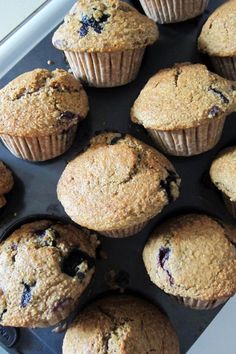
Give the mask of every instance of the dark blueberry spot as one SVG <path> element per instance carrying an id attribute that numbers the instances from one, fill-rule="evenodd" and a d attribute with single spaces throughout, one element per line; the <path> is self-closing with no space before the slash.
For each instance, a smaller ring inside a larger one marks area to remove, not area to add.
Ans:
<path id="1" fill-rule="evenodd" d="M 69 111 L 66 111 L 62 113 L 61 114 L 59 118 L 59 119 L 64 120 L 71 120 L 77 117 L 78 116 L 74 113 Z"/>
<path id="2" fill-rule="evenodd" d="M 218 106 L 214 106 L 209 110 L 208 115 L 209 118 L 213 118 L 219 115 L 221 111 L 219 107 Z"/>
<path id="3" fill-rule="evenodd" d="M 36 283 L 34 283 L 31 285 L 29 285 L 25 283 L 23 283 L 24 287 L 23 293 L 21 299 L 21 307 L 24 308 L 26 307 L 31 300 L 32 296 L 32 287 L 35 286 Z"/>
<path id="4" fill-rule="evenodd" d="M 85 274 L 82 272 L 78 271 L 76 274 L 79 280 L 83 280 L 85 278 Z"/>
<path id="5" fill-rule="evenodd" d="M 2 321 L 4 315 L 7 311 L 7 309 L 4 309 L 0 315 L 0 321 Z"/>
<path id="6" fill-rule="evenodd" d="M 47 228 L 49 229 L 43 229 L 35 231 L 35 235 L 40 239 L 38 241 L 40 245 L 41 246 L 43 247 L 46 246 L 56 247 L 56 238 L 57 240 L 60 236 L 58 232 L 51 227 Z"/>
<path id="7" fill-rule="evenodd" d="M 101 33 L 103 29 L 103 25 L 107 20 L 109 17 L 109 15 L 103 14 L 101 18 L 99 20 L 95 20 L 94 16 L 90 17 L 86 16 L 86 15 L 82 17 L 81 23 L 82 25 L 79 31 L 81 37 L 83 37 L 87 35 L 90 27 L 97 33 L 99 34 Z"/>
<path id="8" fill-rule="evenodd" d="M 46 234 L 46 230 L 45 229 L 43 230 L 39 230 L 35 231 L 35 235 L 41 238 L 43 238 Z"/>
<path id="9" fill-rule="evenodd" d="M 221 99 L 224 104 L 229 104 L 229 99 L 220 91 L 215 88 L 211 87 L 210 86 L 209 91 L 211 91 L 212 92 Z"/>
<path id="10" fill-rule="evenodd" d="M 159 252 L 158 261 L 162 268 L 164 268 L 165 262 L 169 259 L 170 253 L 170 248 L 166 247 L 161 247 Z"/>
<path id="11" fill-rule="evenodd" d="M 89 27 L 83 24 L 80 29 L 79 33 L 81 37 L 83 37 L 87 35 L 89 30 Z"/>
<path id="12" fill-rule="evenodd" d="M 160 184 L 162 188 L 163 189 L 165 190 L 168 200 L 169 203 L 173 201 L 173 197 L 171 189 L 171 185 L 172 183 L 176 183 L 178 178 L 177 174 L 173 171 L 167 170 L 168 174 L 168 175 L 166 179 L 161 181 Z"/>
<path id="13" fill-rule="evenodd" d="M 120 140 L 125 138 L 126 134 L 122 133 L 117 133 L 115 137 L 111 139 L 113 140 L 110 141 L 110 145 L 114 145 Z"/>
<path id="14" fill-rule="evenodd" d="M 14 251 L 16 251 L 18 247 L 17 244 L 12 244 L 11 246 L 11 250 Z"/>
<path id="15" fill-rule="evenodd" d="M 170 271 L 167 268 L 166 263 L 169 259 L 170 255 L 170 251 L 171 252 L 169 247 L 161 247 L 159 251 L 158 260 L 158 264 L 160 264 L 161 268 L 165 271 L 168 277 L 171 286 L 172 285 L 174 284 L 174 280 L 172 276 Z"/>
<path id="16" fill-rule="evenodd" d="M 78 249 L 73 249 L 63 260 L 61 268 L 63 273 L 64 273 L 72 277 L 77 276 L 77 274 L 83 272 L 80 268 L 80 266 L 84 261 L 87 265 L 88 269 L 89 269 L 93 268 L 95 264 L 95 260 L 87 254 L 82 251 Z"/>
<path id="17" fill-rule="evenodd" d="M 233 91 L 236 91 L 236 85 L 232 85 L 231 87 Z"/>

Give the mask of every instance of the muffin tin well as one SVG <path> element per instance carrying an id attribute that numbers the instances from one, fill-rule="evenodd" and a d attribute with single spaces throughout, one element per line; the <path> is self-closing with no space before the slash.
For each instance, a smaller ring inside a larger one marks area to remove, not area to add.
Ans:
<path id="1" fill-rule="evenodd" d="M 106 89 L 85 88 L 88 94 L 90 103 L 90 112 L 88 117 L 80 124 L 75 142 L 70 150 L 62 156 L 51 161 L 40 163 L 31 163 L 15 158 L 1 143 L 0 148 L 0 157 L 14 173 L 15 183 L 13 190 L 7 196 L 7 206 L 0 211 L 0 235 L 4 235 L 5 230 L 20 219 L 33 214 L 45 214 L 60 217 L 66 217 L 65 213 L 56 196 L 56 188 L 58 180 L 68 161 L 74 158 L 88 143 L 89 139 L 96 131 L 111 130 L 129 133 L 149 144 L 153 145 L 152 141 L 142 128 L 131 123 L 130 116 L 130 109 L 138 94 L 149 78 L 161 68 L 172 66 L 176 62 L 208 62 L 197 52 L 197 38 L 203 23 L 212 11 L 225 1 L 219 0 L 211 1 L 204 15 L 187 22 L 169 25 L 159 26 L 161 35 L 159 41 L 153 46 L 147 49 L 139 76 L 133 83 L 123 87 Z M 213 150 L 201 155 L 187 158 L 167 156 L 174 165 L 182 180 L 182 191 L 179 199 L 168 207 L 157 217 L 140 234 L 124 239 L 111 239 L 101 236 L 102 250 L 106 256 L 98 261 L 97 270 L 92 283 L 88 288 L 82 298 L 80 307 L 91 302 L 95 298 L 111 290 L 110 284 L 107 280 L 111 271 L 122 272 L 128 282 L 128 290 L 145 297 L 164 310 L 172 322 L 179 336 L 181 347 L 181 354 L 185 354 L 191 346 L 215 316 L 221 308 L 208 311 L 196 311 L 185 308 L 152 284 L 149 279 L 142 260 L 142 253 L 143 247 L 153 228 L 165 218 L 172 216 L 184 211 L 199 211 L 219 217 L 228 222 L 235 222 L 226 209 L 219 193 L 208 180 L 208 173 L 212 160 L 220 150 L 236 141 L 234 134 L 236 128 L 235 113 L 227 119 L 221 140 Z M 0 88 L 20 74 L 38 67 L 44 67 L 52 70 L 58 67 L 69 69 L 61 52 L 57 51 L 51 44 L 52 32 L 47 37 L 17 64 L 0 82 Z M 52 328 L 34 330 L 20 329 L 18 339 L 14 347 L 19 352 L 26 354 L 46 354 L 61 353 L 62 341 L 65 333 L 55 333 Z M 48 60 L 52 60 L 55 64 L 48 66 Z M 134 3 L 141 8 L 138 1 Z"/>

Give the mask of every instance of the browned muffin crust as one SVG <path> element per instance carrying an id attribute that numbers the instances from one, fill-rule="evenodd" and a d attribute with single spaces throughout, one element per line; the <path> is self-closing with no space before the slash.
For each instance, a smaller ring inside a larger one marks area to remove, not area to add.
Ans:
<path id="1" fill-rule="evenodd" d="M 5 134 L 15 136 L 32 137 L 41 135 L 46 136 L 54 133 L 58 133 L 68 129 L 77 123 L 87 115 L 89 109 L 87 96 L 80 82 L 65 70 L 57 69 L 51 72 L 45 69 L 37 69 L 23 74 L 17 77 L 2 89 L 0 91 L 0 134 Z"/>
<path id="2" fill-rule="evenodd" d="M 53 325 L 66 318 L 74 309 L 78 303 L 79 298 L 90 282 L 95 269 L 95 265 L 94 261 L 97 242 L 96 236 L 91 236 L 87 231 L 79 229 L 71 225 L 67 225 L 52 221 L 42 220 L 23 225 L 18 229 L 5 241 L 0 244 L 0 324 L 5 326 L 26 327 L 43 327 Z"/>
<path id="3" fill-rule="evenodd" d="M 178 198 L 179 194 L 180 179 L 171 163 L 155 149 L 128 135 L 112 133 L 105 133 L 92 139 L 90 147 L 67 165 L 59 181 L 57 189 L 58 197 L 64 207 L 67 214 L 76 222 L 83 226 L 99 231 L 127 228 L 149 220 L 161 211 L 170 202 Z"/>
<path id="4" fill-rule="evenodd" d="M 192 128 L 208 122 L 213 119 L 219 119 L 236 110 L 236 92 L 235 85 L 231 82 L 209 71 L 205 65 L 186 63 L 178 64 L 171 68 L 161 70 L 149 80 L 134 103 L 131 112 L 131 117 L 133 122 L 141 124 L 146 128 L 156 129 L 165 131 Z"/>
<path id="5" fill-rule="evenodd" d="M 53 43 L 56 48 L 69 51 L 90 52 L 113 52 L 145 47 L 155 42 L 158 38 L 159 34 L 158 29 L 154 21 L 139 13 L 135 8 L 124 2 L 117 0 L 79 0 L 73 7 L 69 14 L 65 17 L 65 21 L 54 34 L 53 39 Z"/>
<path id="6" fill-rule="evenodd" d="M 236 229 L 235 227 L 208 216 L 199 214 L 189 214 L 168 220 L 159 226 L 157 228 L 151 236 L 146 245 L 143 252 L 143 257 L 146 268 L 152 282 L 169 294 L 186 298 L 205 301 L 213 301 L 226 298 L 232 296 L 236 291 Z"/>
<path id="7" fill-rule="evenodd" d="M 10 170 L 6 167 L 2 161 L 0 161 L 0 208 L 1 208 L 6 204 L 6 200 L 4 196 L 4 194 L 7 194 L 13 187 L 14 182 L 12 174 Z"/>
<path id="8" fill-rule="evenodd" d="M 145 353 L 168 354 L 179 354 L 179 345 L 177 337 L 168 319 L 153 305 L 143 300 L 129 296 L 114 296 L 99 300 L 84 310 L 68 330 L 65 336 L 63 346 L 63 354 L 85 354 L 89 353 L 112 354 L 141 354 Z"/>

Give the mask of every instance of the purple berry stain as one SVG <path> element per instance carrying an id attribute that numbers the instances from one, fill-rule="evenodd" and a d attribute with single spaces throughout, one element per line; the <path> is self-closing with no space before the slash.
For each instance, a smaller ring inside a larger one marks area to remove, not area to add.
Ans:
<path id="1" fill-rule="evenodd" d="M 170 271 L 168 269 L 166 263 L 169 259 L 170 257 L 170 253 L 171 251 L 169 247 L 161 247 L 159 251 L 158 259 L 158 263 L 161 267 L 167 274 L 170 284 L 171 285 L 175 284 L 174 283 L 174 280 L 172 276 Z"/>
<path id="2" fill-rule="evenodd" d="M 23 293 L 21 299 L 21 307 L 24 308 L 26 307 L 31 300 L 32 296 L 32 287 L 35 286 L 36 283 L 34 283 L 31 285 L 24 283 L 23 282 L 24 288 Z"/>
<path id="3" fill-rule="evenodd" d="M 103 14 L 101 18 L 98 20 L 96 20 L 93 16 L 91 17 L 86 16 L 88 15 L 83 16 L 81 22 L 82 25 L 79 31 L 79 33 L 81 37 L 84 37 L 88 34 L 90 26 L 96 33 L 101 34 L 101 33 L 103 29 L 103 25 L 107 20 L 109 17 L 109 15 Z"/>

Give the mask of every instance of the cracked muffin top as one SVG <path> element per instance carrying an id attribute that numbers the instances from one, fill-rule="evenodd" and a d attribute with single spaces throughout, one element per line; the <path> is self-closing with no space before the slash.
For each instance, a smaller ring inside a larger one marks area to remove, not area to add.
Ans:
<path id="1" fill-rule="evenodd" d="M 172 68 L 161 70 L 149 80 L 134 103 L 131 112 L 132 121 L 141 124 L 146 128 L 163 130 L 184 129 L 198 126 L 207 122 L 212 119 L 220 118 L 236 110 L 236 86 L 229 81 L 209 71 L 204 65 L 198 64 L 183 63 L 176 65 Z"/>
<path id="2" fill-rule="evenodd" d="M 1 208 L 6 204 L 6 200 L 4 196 L 4 194 L 7 194 L 13 188 L 14 182 L 12 174 L 10 170 L 6 167 L 2 161 L 0 161 L 0 208 Z"/>
<path id="3" fill-rule="evenodd" d="M 212 181 L 218 189 L 229 197 L 231 201 L 236 202 L 236 148 L 235 146 L 223 150 L 216 158 L 212 163 L 210 170 L 210 176 Z"/>
<path id="4" fill-rule="evenodd" d="M 4 241 L 0 245 L 0 324 L 4 326 L 27 327 L 44 327 L 56 324 L 67 317 L 74 309 L 78 303 L 79 298 L 90 282 L 95 270 L 95 254 L 97 242 L 96 236 L 90 235 L 88 231 L 77 228 L 71 225 L 62 224 L 58 222 L 46 220 L 42 220 L 23 225 L 15 231 Z"/>
<path id="5" fill-rule="evenodd" d="M 61 132 L 77 124 L 79 120 L 85 118 L 88 112 L 88 98 L 81 84 L 68 72 L 61 69 L 57 69 L 51 72 L 45 69 L 36 69 L 30 72 L 27 72 L 17 77 L 2 89 L 0 91 L 0 134 L 5 134 L 17 136 L 31 137 Z"/>
<path id="6" fill-rule="evenodd" d="M 236 291 L 236 228 L 206 215 L 190 214 L 171 219 L 158 226 L 148 241 L 144 249 L 143 258 L 147 271 L 152 282 L 166 292 L 176 296 L 187 297 L 193 299 L 206 301 L 219 299 L 232 296 Z"/>
<path id="7" fill-rule="evenodd" d="M 116 0 L 80 0 L 74 5 L 69 14 L 65 17 L 64 22 L 54 34 L 53 39 L 53 45 L 60 50 L 68 50 L 84 52 L 100 52 L 105 51 L 112 52 L 144 47 L 154 43 L 158 38 L 158 29 L 154 21 L 139 13 L 135 8 L 124 2 Z"/>
<path id="8" fill-rule="evenodd" d="M 67 214 L 76 222 L 83 226 L 99 231 L 107 231 L 134 226 L 150 219 L 160 212 L 170 202 L 179 196 L 179 190 L 180 180 L 171 163 L 159 152 L 131 136 L 117 133 L 106 133 L 97 136 L 91 140 L 90 147 L 67 165 L 59 181 L 57 190 L 59 199 L 64 207 Z"/>
<path id="9" fill-rule="evenodd" d="M 142 353 L 165 354 L 179 354 L 179 342 L 174 330 L 169 321 L 155 306 L 145 301 L 135 297 L 129 296 L 112 296 L 95 302 L 84 310 L 82 312 L 67 331 L 63 343 L 63 354 L 73 354 L 78 353 L 83 354 L 90 353 L 111 354 L 109 353 L 126 354 Z"/>
<path id="10" fill-rule="evenodd" d="M 220 56 L 224 57 L 236 55 L 236 40 L 235 42 L 236 34 L 236 0 L 228 1 L 218 8 L 216 10 L 208 19 L 204 25 L 202 31 L 198 40 L 198 45 L 200 50 L 213 56 Z"/>

